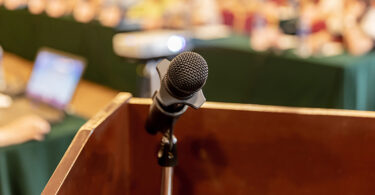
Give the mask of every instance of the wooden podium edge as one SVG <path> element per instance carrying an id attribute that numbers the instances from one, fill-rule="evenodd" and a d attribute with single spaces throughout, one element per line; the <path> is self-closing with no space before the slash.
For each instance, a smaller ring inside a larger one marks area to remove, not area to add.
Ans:
<path id="1" fill-rule="evenodd" d="M 215 102 L 207 102 L 203 104 L 202 108 L 213 109 L 235 110 L 244 111 L 266 112 L 275 113 L 301 114 L 302 115 L 314 115 L 337 116 L 360 117 L 369 118 L 375 118 L 375 112 L 373 111 L 348 110 L 342 109 L 313 108 L 295 107 L 278 106 L 250 104 L 233 103 Z M 148 98 L 138 98 L 132 97 L 129 101 L 130 104 L 152 104 L 152 100 Z"/>
<path id="2" fill-rule="evenodd" d="M 57 167 L 52 175 L 49 180 L 42 193 L 43 194 L 57 194 L 60 188 L 76 161 L 91 135 L 94 130 L 110 115 L 119 108 L 122 104 L 127 102 L 131 99 L 132 95 L 129 93 L 121 92 L 109 103 L 100 111 L 80 128 L 75 136 L 72 141 Z"/>

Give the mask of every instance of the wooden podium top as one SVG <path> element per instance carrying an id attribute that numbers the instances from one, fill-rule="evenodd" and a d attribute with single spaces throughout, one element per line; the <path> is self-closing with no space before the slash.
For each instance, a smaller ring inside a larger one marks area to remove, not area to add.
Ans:
<path id="1" fill-rule="evenodd" d="M 317 194 L 372 194 L 375 190 L 375 146 L 375 112 L 280 107 L 237 104 L 215 103 L 208 102 L 199 110 L 189 109 L 179 120 L 175 129 L 178 145 L 179 164 L 175 169 L 173 194 Z M 129 93 L 121 93 L 104 109 L 80 129 L 49 182 L 44 190 L 43 194 L 90 194 L 159 194 L 160 189 L 161 171 L 156 162 L 156 152 L 161 135 L 153 136 L 146 133 L 144 126 L 151 100 L 147 99 L 132 98 Z"/>

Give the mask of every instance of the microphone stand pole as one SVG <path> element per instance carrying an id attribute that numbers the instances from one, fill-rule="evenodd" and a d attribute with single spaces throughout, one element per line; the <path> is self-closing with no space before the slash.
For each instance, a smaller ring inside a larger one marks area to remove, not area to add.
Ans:
<path id="1" fill-rule="evenodd" d="M 162 168 L 161 192 L 161 195 L 172 195 L 172 189 L 173 183 L 172 185 L 173 175 L 173 169 L 177 164 L 177 149 L 176 145 L 177 141 L 173 134 L 173 128 L 172 128 L 166 132 L 162 138 L 159 151 L 158 152 L 158 163 Z"/>
<path id="2" fill-rule="evenodd" d="M 173 171 L 173 167 L 162 167 L 162 178 L 161 191 L 161 195 L 172 195 L 172 185 Z"/>

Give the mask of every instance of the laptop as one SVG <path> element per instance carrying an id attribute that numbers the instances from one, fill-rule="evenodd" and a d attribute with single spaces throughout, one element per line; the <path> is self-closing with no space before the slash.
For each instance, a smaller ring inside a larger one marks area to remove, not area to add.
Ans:
<path id="1" fill-rule="evenodd" d="M 80 57 L 47 48 L 43 48 L 38 52 L 31 75 L 25 90 L 25 95 L 19 98 L 15 99 L 10 107 L 0 109 L 0 125 L 6 124 L 22 116 L 30 114 L 35 114 L 45 119 L 51 123 L 56 123 L 62 120 L 65 115 L 65 111 L 69 105 L 74 94 L 76 88 L 84 70 L 86 65 L 86 60 Z"/>

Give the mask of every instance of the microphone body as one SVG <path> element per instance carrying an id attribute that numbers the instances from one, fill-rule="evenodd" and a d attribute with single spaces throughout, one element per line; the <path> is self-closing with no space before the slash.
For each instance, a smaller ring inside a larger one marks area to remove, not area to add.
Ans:
<path id="1" fill-rule="evenodd" d="M 175 121 L 187 110 L 187 106 L 182 104 L 173 105 L 173 106 L 166 107 L 163 105 L 154 96 L 153 100 L 153 104 L 151 106 L 150 110 L 149 115 L 146 122 L 146 129 L 148 133 L 152 134 L 156 134 L 159 132 L 163 133 L 163 134 L 174 125 Z"/>
<path id="2" fill-rule="evenodd" d="M 162 61 L 157 65 L 157 69 L 161 82 L 160 90 L 156 91 L 153 96 L 153 103 L 152 103 L 145 127 L 148 133 L 153 134 L 160 132 L 164 134 L 169 129 L 171 131 L 177 119 L 187 110 L 188 106 L 198 109 L 205 101 L 205 98 L 201 89 L 204 85 L 208 76 L 208 67 L 206 61 L 200 55 L 193 52 L 185 52 L 175 57 L 170 63 L 167 59 Z"/>

